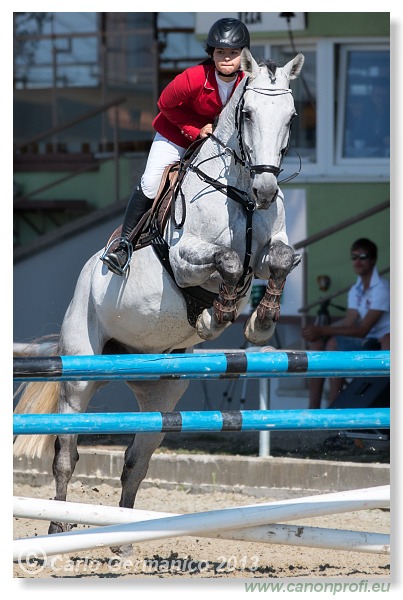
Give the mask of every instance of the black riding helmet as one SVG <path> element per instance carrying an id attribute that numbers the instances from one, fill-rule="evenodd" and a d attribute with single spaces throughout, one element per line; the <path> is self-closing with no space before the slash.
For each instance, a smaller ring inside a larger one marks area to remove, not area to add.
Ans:
<path id="1" fill-rule="evenodd" d="M 250 36 L 247 27 L 239 20 L 232 18 L 222 18 L 215 22 L 210 29 L 206 42 L 207 46 L 207 50 L 217 48 L 241 48 L 250 46 Z"/>

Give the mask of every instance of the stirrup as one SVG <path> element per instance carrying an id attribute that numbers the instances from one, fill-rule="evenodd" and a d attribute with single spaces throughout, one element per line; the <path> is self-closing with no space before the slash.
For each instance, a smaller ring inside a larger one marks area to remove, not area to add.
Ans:
<path id="1" fill-rule="evenodd" d="M 100 260 L 106 265 L 109 270 L 118 275 L 124 275 L 128 267 L 132 257 L 133 251 L 133 247 L 132 243 L 123 237 L 119 237 L 114 239 L 108 244 L 103 253 L 100 257 Z M 126 247 L 127 259 L 125 263 L 122 267 L 108 260 L 108 257 L 111 246 L 117 243 L 118 245 L 116 251 L 124 246 Z"/>

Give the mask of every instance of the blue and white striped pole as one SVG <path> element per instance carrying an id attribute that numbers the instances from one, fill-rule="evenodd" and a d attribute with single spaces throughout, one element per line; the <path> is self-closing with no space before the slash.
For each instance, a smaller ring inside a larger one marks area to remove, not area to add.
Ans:
<path id="1" fill-rule="evenodd" d="M 329 352 L 299 351 L 249 352 L 230 352 L 189 354 L 158 354 L 28 357 L 14 358 L 14 379 L 21 381 L 105 380 L 149 380 L 172 379 L 217 379 L 279 377 L 382 377 L 390 375 L 390 351 Z"/>
<path id="2" fill-rule="evenodd" d="M 75 434 L 130 434 L 148 432 L 205 432 L 307 430 L 380 429 L 390 428 L 390 410 L 386 408 L 370 408 L 364 409 L 276 410 L 272 411 L 253 410 L 224 412 L 220 411 L 190 411 L 131 413 L 37 414 L 14 414 L 14 434 L 52 434 L 56 435 L 64 433 Z"/>

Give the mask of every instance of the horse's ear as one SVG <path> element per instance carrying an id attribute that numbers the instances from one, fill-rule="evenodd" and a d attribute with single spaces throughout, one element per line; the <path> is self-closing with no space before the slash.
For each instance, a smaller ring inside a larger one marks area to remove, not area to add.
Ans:
<path id="1" fill-rule="evenodd" d="M 283 72 L 287 75 L 288 79 L 291 80 L 296 79 L 299 75 L 302 69 L 305 59 L 304 55 L 300 52 L 294 59 L 289 62 L 282 68 Z"/>
<path id="2" fill-rule="evenodd" d="M 257 63 L 254 59 L 250 51 L 247 47 L 244 47 L 241 54 L 241 63 L 240 67 L 242 71 L 244 71 L 252 80 L 260 73 L 260 69 Z"/>

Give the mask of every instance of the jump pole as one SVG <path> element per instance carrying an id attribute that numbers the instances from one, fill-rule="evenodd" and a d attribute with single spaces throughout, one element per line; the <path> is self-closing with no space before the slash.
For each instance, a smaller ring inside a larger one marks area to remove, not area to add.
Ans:
<path id="1" fill-rule="evenodd" d="M 87 433 L 96 434 L 115 434 L 153 432 L 219 432 L 242 431 L 309 430 L 319 430 L 366 429 L 370 428 L 379 429 L 390 427 L 390 409 L 386 408 L 358 409 L 278 410 L 269 411 L 259 410 L 233 411 L 229 412 L 215 411 L 192 411 L 128 413 L 30 414 L 13 414 L 14 435 L 41 434 L 57 435 L 62 433 L 81 434 Z"/>
<path id="2" fill-rule="evenodd" d="M 104 527 L 97 527 L 91 530 L 77 530 L 65 533 L 15 540 L 13 551 L 13 560 L 29 560 L 33 552 L 48 556 L 89 549 L 129 544 L 174 537 L 210 534 L 239 528 L 240 523 L 248 528 L 283 521 L 354 511 L 388 507 L 390 503 L 390 486 L 377 487 L 313 496 L 258 505 L 246 506 L 146 520 Z"/>
<path id="3" fill-rule="evenodd" d="M 182 354 L 152 354 L 73 356 L 28 357 L 14 358 L 14 379 L 18 381 L 111 380 L 134 380 L 185 379 L 208 379 L 280 377 L 385 377 L 390 375 L 390 351 L 361 351 L 357 352 L 323 351 L 291 351 L 257 352 L 238 351 L 233 352 Z"/>
<path id="4" fill-rule="evenodd" d="M 390 553 L 390 536 L 386 534 L 346 530 L 337 530 L 315 527 L 280 524 L 274 524 L 237 529 L 208 534 L 204 537 L 243 541 L 276 544 L 282 544 L 306 547 L 328 548 L 337 550 L 384 554 Z M 15 517 L 59 522 L 83 524 L 97 526 L 106 526 L 178 516 L 177 514 L 107 506 L 20 497 L 14 497 L 13 504 L 13 513 Z"/>

